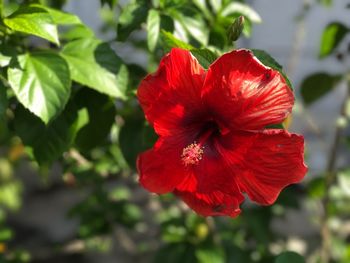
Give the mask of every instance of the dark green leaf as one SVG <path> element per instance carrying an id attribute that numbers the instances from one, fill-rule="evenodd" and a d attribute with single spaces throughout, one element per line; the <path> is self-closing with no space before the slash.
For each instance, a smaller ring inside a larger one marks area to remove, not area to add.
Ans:
<path id="1" fill-rule="evenodd" d="M 275 261 L 275 263 L 305 263 L 305 262 L 304 258 L 295 252 L 284 252 L 278 256 Z"/>
<path id="2" fill-rule="evenodd" d="M 5 115 L 8 104 L 7 96 L 6 87 L 4 86 L 2 81 L 0 81 L 0 120 L 1 122 L 1 118 Z"/>
<path id="3" fill-rule="evenodd" d="M 311 198 L 320 199 L 324 197 L 326 191 L 325 180 L 323 177 L 317 177 L 319 178 L 315 178 L 310 181 L 307 186 L 307 190 L 308 194 Z"/>
<path id="4" fill-rule="evenodd" d="M 61 112 L 65 106 L 70 96 L 70 89 L 71 83 L 69 69 L 65 60 L 55 53 L 46 51 L 18 56 L 16 61 L 11 62 L 11 65 L 8 70 L 8 80 L 18 99 L 22 104 L 46 123 L 47 123 Z"/>
<path id="5" fill-rule="evenodd" d="M 153 9 L 148 12 L 147 23 L 147 41 L 149 50 L 152 51 L 155 49 L 158 40 L 160 25 L 160 16 L 158 11 L 154 9 Z"/>
<path id="6" fill-rule="evenodd" d="M 15 12 L 8 17 L 3 20 L 6 26 L 13 30 L 29 34 L 38 36 L 48 40 L 59 45 L 59 41 L 57 32 L 57 28 L 53 19 L 49 12 L 43 8 L 36 6 L 22 6 Z"/>
<path id="7" fill-rule="evenodd" d="M 225 246 L 226 258 L 226 263 L 246 263 L 251 261 L 250 258 L 249 252 L 247 251 L 245 251 L 238 247 L 233 244 L 227 242 L 224 246 Z"/>
<path id="8" fill-rule="evenodd" d="M 259 61 L 261 61 L 264 65 L 276 70 L 280 72 L 281 74 L 285 79 L 288 86 L 292 89 L 293 89 L 293 87 L 289 79 L 285 73 L 284 74 L 283 68 L 279 63 L 266 52 L 262 50 L 254 49 L 252 51 L 255 57 L 257 57 Z"/>
<path id="9" fill-rule="evenodd" d="M 136 2 L 134 3 L 129 3 L 122 11 L 119 17 L 117 29 L 117 40 L 121 41 L 125 41 L 132 31 L 139 28 L 141 23 L 145 21 L 147 16 L 147 7 L 142 3 Z"/>
<path id="10" fill-rule="evenodd" d="M 228 41 L 226 33 L 228 32 L 223 28 L 227 26 L 221 26 L 219 23 L 218 25 L 211 27 L 211 30 L 209 36 L 209 45 L 216 46 L 217 48 L 224 49 L 228 43 Z"/>
<path id="11" fill-rule="evenodd" d="M 337 47 L 344 38 L 349 31 L 349 29 L 343 24 L 338 22 L 335 22 L 328 24 L 324 30 L 322 35 L 319 54 L 320 58 L 323 58 L 331 54 Z"/>
<path id="12" fill-rule="evenodd" d="M 306 105 L 310 105 L 311 104 L 329 92 L 338 84 L 341 79 L 341 75 L 331 75 L 327 73 L 316 73 L 312 75 L 311 75 L 304 79 L 301 85 L 301 93 L 303 100 Z"/>
<path id="13" fill-rule="evenodd" d="M 128 72 L 126 66 L 122 64 L 121 60 L 115 53 L 107 43 L 104 43 L 99 40 L 90 38 L 92 39 L 81 39 L 68 43 L 61 52 L 61 55 L 67 60 L 71 74 L 72 79 L 79 83 L 85 85 L 102 93 L 118 98 L 125 99 L 125 92 L 127 87 L 128 77 Z"/>
<path id="14" fill-rule="evenodd" d="M 108 4 L 110 8 L 112 8 L 120 1 L 118 0 L 101 0 L 101 5 Z"/>
<path id="15" fill-rule="evenodd" d="M 233 2 L 229 4 L 221 11 L 220 15 L 224 17 L 226 17 L 234 14 L 243 16 L 250 20 L 251 22 L 256 23 L 260 23 L 262 22 L 261 18 L 258 13 L 249 6 L 245 4 L 237 2 Z"/>
<path id="16" fill-rule="evenodd" d="M 246 209 L 244 214 L 242 214 L 242 219 L 243 223 L 247 229 L 248 235 L 251 235 L 258 244 L 262 246 L 267 246 L 272 238 L 272 234 L 269 228 L 272 217 L 270 210 L 268 208 L 254 207 L 250 209 Z"/>
<path id="17" fill-rule="evenodd" d="M 152 128 L 146 125 L 141 113 L 136 115 L 126 117 L 124 126 L 121 129 L 119 139 L 119 143 L 124 157 L 130 167 L 135 167 L 138 154 L 152 147 L 156 139 L 156 136 Z"/>
<path id="18" fill-rule="evenodd" d="M 9 65 L 12 58 L 13 57 L 17 56 L 17 53 L 15 47 L 11 45 L 2 44 L 1 46 L 0 44 L 0 67 L 6 67 Z"/>
<path id="19" fill-rule="evenodd" d="M 174 23 L 173 19 L 169 16 L 165 15 L 161 15 L 161 17 L 160 28 L 165 31 L 172 32 L 174 31 Z"/>
<path id="20" fill-rule="evenodd" d="M 299 209 L 299 205 L 298 198 L 300 197 L 299 193 L 300 191 L 296 186 L 292 185 L 284 189 L 280 194 L 277 199 L 276 204 L 278 204 L 284 207 L 288 207 L 296 209 Z"/>
<path id="21" fill-rule="evenodd" d="M 82 151 L 87 151 L 100 144 L 104 141 L 109 134 L 112 126 L 115 121 L 115 117 L 116 111 L 114 104 L 112 100 L 106 96 L 95 91 L 87 89 L 81 89 L 75 96 L 75 100 L 79 107 L 84 107 L 87 109 L 89 122 L 83 127 L 79 131 L 76 137 L 75 142 L 78 148 Z"/>
<path id="22" fill-rule="evenodd" d="M 210 64 L 211 64 L 219 57 L 215 53 L 207 49 L 190 49 L 191 53 L 195 56 L 201 65 L 205 68 L 209 68 Z"/>
<path id="23" fill-rule="evenodd" d="M 196 258 L 194 254 L 194 248 L 192 245 L 184 243 L 172 243 L 159 249 L 156 254 L 153 263 L 165 263 L 163 262 L 172 263 L 192 263 L 197 262 Z"/>
<path id="24" fill-rule="evenodd" d="M 78 113 L 74 105 L 68 104 L 64 112 L 57 118 L 48 125 L 46 127 L 41 120 L 19 105 L 18 106 L 15 111 L 14 126 L 16 132 L 22 140 L 25 145 L 31 147 L 36 160 L 40 165 L 45 164 L 49 165 L 60 157 L 63 153 L 65 151 L 69 149 L 73 142 L 77 132 L 84 123 L 79 121 L 79 117 L 82 117 L 82 111 Z"/>

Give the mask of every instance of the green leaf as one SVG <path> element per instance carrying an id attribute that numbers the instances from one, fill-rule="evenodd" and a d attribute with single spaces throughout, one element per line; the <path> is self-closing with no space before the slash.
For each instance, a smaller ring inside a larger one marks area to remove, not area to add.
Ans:
<path id="1" fill-rule="evenodd" d="M 322 73 L 317 73 L 310 75 L 306 78 L 303 81 L 301 85 L 301 94 L 304 102 L 307 106 L 311 104 L 328 93 L 329 92 L 338 84 L 341 79 L 341 75 L 331 75 L 327 73 L 324 73 L 320 72 Z"/>
<path id="2" fill-rule="evenodd" d="M 322 177 L 318 177 L 313 179 L 308 183 L 307 187 L 307 191 L 309 196 L 314 199 L 319 199 L 323 198 L 326 192 L 326 190 L 325 179 Z"/>
<path id="3" fill-rule="evenodd" d="M 0 81 L 0 120 L 1 122 L 1 118 L 5 115 L 8 104 L 8 102 L 6 88 L 3 83 L 4 82 Z"/>
<path id="4" fill-rule="evenodd" d="M 223 263 L 225 262 L 224 251 L 221 249 L 217 247 L 205 247 L 207 246 L 200 248 L 196 249 L 195 254 L 197 259 L 199 263 Z"/>
<path id="5" fill-rule="evenodd" d="M 208 68 L 210 64 L 218 58 L 218 55 L 211 51 L 211 50 L 203 48 L 201 49 L 197 49 L 190 45 L 178 39 L 169 32 L 162 30 L 161 33 L 161 38 L 163 47 L 167 53 L 168 52 L 172 49 L 176 47 L 188 50 L 190 50 L 192 54 L 196 57 L 199 62 L 204 68 Z"/>
<path id="6" fill-rule="evenodd" d="M 71 83 L 69 69 L 65 60 L 55 53 L 47 51 L 47 52 L 28 53 L 17 57 L 17 61 L 12 61 L 8 71 L 8 80 L 16 96 L 21 103 L 32 112 L 39 117 L 46 123 L 59 114 L 64 108 L 69 98 Z"/>
<path id="7" fill-rule="evenodd" d="M 116 110 L 113 101 L 108 97 L 93 90 L 87 89 L 81 89 L 75 96 L 75 100 L 79 107 L 83 107 L 87 109 L 88 113 L 88 117 L 89 121 L 85 126 L 81 128 L 77 135 L 75 142 L 80 151 L 88 151 L 93 148 L 101 144 L 106 139 L 110 132 L 111 128 L 115 121 Z"/>
<path id="8" fill-rule="evenodd" d="M 4 67 L 8 66 L 12 58 L 11 56 L 8 56 L 2 53 L 0 53 L 0 67 Z"/>
<path id="9" fill-rule="evenodd" d="M 222 7 L 222 0 L 209 0 L 209 2 L 215 13 L 219 12 L 219 11 Z"/>
<path id="10" fill-rule="evenodd" d="M 91 29 L 86 26 L 82 24 L 78 24 L 80 25 L 76 25 L 70 28 L 59 36 L 63 39 L 70 41 L 79 39 L 84 38 L 92 38 L 94 37 L 94 33 Z"/>
<path id="11" fill-rule="evenodd" d="M 320 47 L 319 58 L 323 58 L 329 55 L 334 51 L 344 38 L 349 31 L 349 29 L 343 24 L 338 22 L 334 22 L 327 25 L 322 34 Z"/>
<path id="12" fill-rule="evenodd" d="M 14 126 L 16 132 L 22 140 L 25 145 L 31 147 L 36 161 L 41 165 L 46 164 L 50 165 L 62 155 L 64 151 L 67 151 L 71 145 L 72 145 L 77 132 L 82 124 L 79 120 L 80 112 L 78 113 L 74 104 L 68 104 L 64 112 L 47 126 L 31 113 L 20 106 L 17 107 L 15 111 Z"/>
<path id="13" fill-rule="evenodd" d="M 152 51 L 155 49 L 158 39 L 159 35 L 160 23 L 160 18 L 159 13 L 157 10 L 153 9 L 148 12 L 147 23 L 147 41 L 149 50 Z"/>
<path id="14" fill-rule="evenodd" d="M 57 28 L 53 19 L 48 11 L 44 8 L 39 7 L 37 6 L 22 6 L 16 11 L 8 17 L 3 20 L 5 25 L 11 29 L 17 31 L 29 34 L 38 36 L 54 43 L 59 44 L 59 41 L 57 32 Z"/>
<path id="15" fill-rule="evenodd" d="M 17 55 L 17 53 L 14 46 L 10 46 L 5 44 L 1 44 L 3 45 L 0 45 L 0 67 L 6 67 L 9 65 L 12 58 L 13 57 Z"/>
<path id="16" fill-rule="evenodd" d="M 79 17 L 73 14 L 68 13 L 52 8 L 42 6 L 51 16 L 55 24 L 60 25 L 65 25 L 82 24 L 82 23 Z M 39 8 L 39 4 L 34 6 L 38 6 Z"/>
<path id="17" fill-rule="evenodd" d="M 194 48 L 194 47 L 178 39 L 169 32 L 167 32 L 163 30 L 161 30 L 161 38 L 163 47 L 167 53 L 168 52 L 172 49 L 170 48 L 178 47 L 184 49 L 190 50 L 190 49 Z"/>
<path id="18" fill-rule="evenodd" d="M 339 173 L 337 177 L 338 181 L 338 184 L 343 193 L 347 196 L 350 197 L 350 169 L 345 170 L 340 172 Z"/>
<path id="19" fill-rule="evenodd" d="M 77 82 L 80 83 L 107 95 L 118 98 L 125 99 L 125 93 L 128 81 L 128 72 L 126 66 L 122 64 L 121 60 L 110 47 L 108 43 L 104 43 L 99 40 L 91 38 L 92 39 L 81 39 L 70 42 L 65 46 L 61 52 L 61 55 L 65 58 L 69 65 L 72 79 Z"/>
<path id="20" fill-rule="evenodd" d="M 261 61 L 264 65 L 276 70 L 280 72 L 281 74 L 285 79 L 288 86 L 292 89 L 293 89 L 293 87 L 289 79 L 285 73 L 284 74 L 283 68 L 279 63 L 266 52 L 262 50 L 254 49 L 250 50 L 252 51 L 255 57 L 257 57 L 259 61 Z"/>
<path id="21" fill-rule="evenodd" d="M 252 33 L 252 27 L 253 27 L 252 23 L 249 19 L 245 19 L 243 30 L 243 34 L 247 37 L 250 37 Z"/>
<path id="22" fill-rule="evenodd" d="M 333 0 L 318 0 L 319 3 L 326 7 L 331 7 L 333 3 Z"/>
<path id="23" fill-rule="evenodd" d="M 203 20 L 198 17 L 194 18 L 193 18 L 186 16 L 181 15 L 183 14 L 177 13 L 176 15 L 176 19 L 183 27 L 186 31 L 187 34 L 190 35 L 201 44 L 204 46 L 206 46 L 208 42 L 209 36 L 209 31 Z"/>
<path id="24" fill-rule="evenodd" d="M 234 14 L 237 15 L 241 15 L 245 17 L 254 23 L 260 23 L 263 21 L 262 20 L 259 14 L 249 6 L 245 4 L 237 2 L 233 2 L 229 4 L 221 11 L 221 16 L 226 17 Z"/>
<path id="25" fill-rule="evenodd" d="M 209 8 L 208 8 L 205 0 L 193 0 L 194 4 L 198 7 L 205 17 L 210 19 L 211 18 L 211 14 L 210 13 Z"/>
<path id="26" fill-rule="evenodd" d="M 121 41 L 125 41 L 128 36 L 129 36 L 131 32 L 140 27 L 141 23 L 144 22 L 147 16 L 147 8 L 144 4 L 139 2 L 134 2 L 136 3 L 129 3 L 122 11 L 120 15 L 118 20 L 117 33 L 117 40 Z"/>
<path id="27" fill-rule="evenodd" d="M 275 261 L 275 263 L 305 263 L 305 261 L 303 257 L 302 256 L 295 252 L 284 252 L 278 256 Z"/>

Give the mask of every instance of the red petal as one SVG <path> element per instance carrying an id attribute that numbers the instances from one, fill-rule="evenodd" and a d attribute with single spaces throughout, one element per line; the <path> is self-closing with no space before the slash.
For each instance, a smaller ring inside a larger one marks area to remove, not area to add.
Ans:
<path id="1" fill-rule="evenodd" d="M 156 73 L 148 75 L 141 83 L 138 89 L 137 96 L 146 116 L 147 120 L 153 125 L 157 133 L 164 136 L 170 135 L 182 128 L 186 118 L 191 118 L 192 113 L 200 108 L 200 93 L 204 82 L 205 72 L 198 62 L 189 51 L 176 48 L 163 58 Z"/>
<path id="2" fill-rule="evenodd" d="M 206 78 L 202 94 L 203 98 L 214 113 L 214 117 L 231 128 L 243 130 L 258 130 L 263 128 L 268 125 L 281 123 L 291 111 L 294 101 L 293 93 L 292 92 L 279 72 L 265 66 L 254 57 L 252 52 L 243 49 L 230 52 L 222 56 L 210 66 Z"/>
<path id="3" fill-rule="evenodd" d="M 140 154 L 137 161 L 137 167 L 140 177 L 140 182 L 143 186 L 145 188 L 152 192 L 161 194 L 173 191 L 173 189 L 185 179 L 187 175 L 181 160 L 181 156 L 182 150 L 185 145 L 180 138 L 165 138 L 167 139 L 160 138 L 152 149 Z"/>
<path id="4" fill-rule="evenodd" d="M 226 215 L 231 217 L 235 217 L 240 214 L 240 210 L 239 205 L 241 201 L 234 196 L 229 195 L 223 193 L 219 191 L 214 191 L 209 193 L 187 192 L 182 192 L 175 189 L 175 194 L 179 196 L 187 205 L 197 213 L 203 216 L 222 216 Z"/>
<path id="5" fill-rule="evenodd" d="M 215 151 L 215 146 L 208 143 L 204 145 L 204 151 L 203 158 L 197 164 L 187 167 L 188 175 L 185 180 L 176 187 L 175 193 L 179 196 L 195 211 L 203 216 L 226 215 L 233 217 L 237 216 L 240 212 L 239 205 L 244 199 L 238 186 L 232 169 L 230 169 L 220 155 Z"/>
<path id="6" fill-rule="evenodd" d="M 265 130 L 264 132 L 252 133 L 231 134 L 222 139 L 221 145 L 225 145 L 218 149 L 226 160 L 234 167 L 238 167 L 241 171 L 237 175 L 237 179 L 240 189 L 247 193 L 251 200 L 264 205 L 268 205 L 274 203 L 282 189 L 291 184 L 301 181 L 307 172 L 307 168 L 304 163 L 304 141 L 303 137 L 295 134 L 291 134 L 283 130 Z M 238 144 L 242 146 L 237 148 Z"/>

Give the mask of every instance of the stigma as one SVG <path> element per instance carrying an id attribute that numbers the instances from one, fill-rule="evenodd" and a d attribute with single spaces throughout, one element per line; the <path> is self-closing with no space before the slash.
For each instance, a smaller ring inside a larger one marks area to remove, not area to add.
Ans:
<path id="1" fill-rule="evenodd" d="M 194 165 L 198 164 L 201 159 L 202 161 L 202 157 L 204 152 L 204 147 L 201 146 L 195 142 L 185 147 L 182 152 L 181 157 L 182 160 L 185 166 Z"/>

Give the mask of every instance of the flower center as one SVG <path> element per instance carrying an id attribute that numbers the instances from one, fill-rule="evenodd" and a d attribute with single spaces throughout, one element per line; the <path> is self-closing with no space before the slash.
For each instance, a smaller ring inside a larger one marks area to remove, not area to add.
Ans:
<path id="1" fill-rule="evenodd" d="M 204 150 L 204 145 L 214 136 L 218 135 L 220 132 L 218 127 L 216 123 L 212 121 L 211 121 L 204 123 L 204 124 L 199 131 L 196 137 L 196 141 L 195 141 L 184 148 L 181 155 L 181 158 L 185 166 L 194 165 L 198 164 L 202 159 L 203 158 Z"/>
<path id="2" fill-rule="evenodd" d="M 184 148 L 182 153 L 181 158 L 185 166 L 198 164 L 198 162 L 202 159 L 203 151 L 204 153 L 204 148 L 195 142 L 191 144 Z"/>

